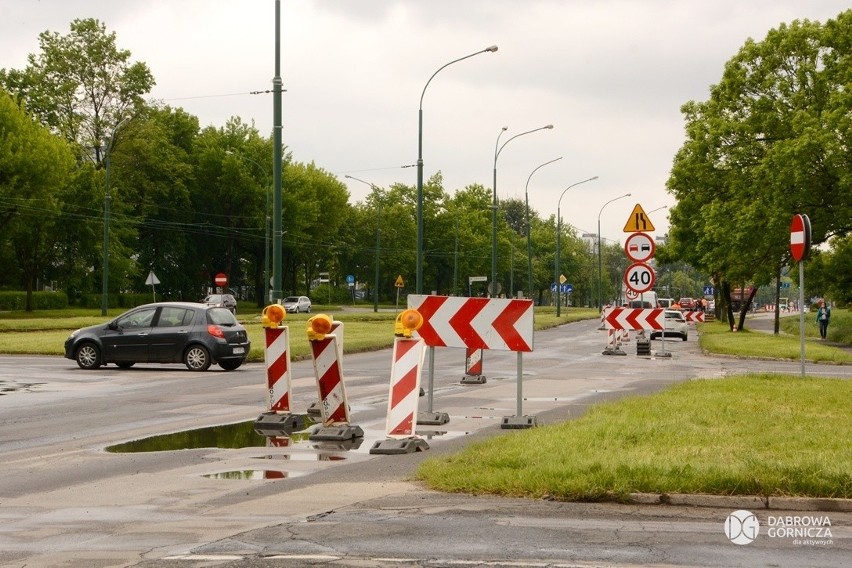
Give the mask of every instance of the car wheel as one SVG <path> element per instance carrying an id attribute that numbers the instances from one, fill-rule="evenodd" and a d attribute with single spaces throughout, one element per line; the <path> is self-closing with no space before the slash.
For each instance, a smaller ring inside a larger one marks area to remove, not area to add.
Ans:
<path id="1" fill-rule="evenodd" d="M 119 362 L 115 364 L 121 369 L 126 369 L 131 368 L 134 364 L 134 362 Z"/>
<path id="2" fill-rule="evenodd" d="M 306 311 L 306 313 L 311 313 L 311 307 L 309 306 Z"/>
<path id="3" fill-rule="evenodd" d="M 76 354 L 75 359 L 79 367 L 86 370 L 90 370 L 99 368 L 101 364 L 100 352 L 98 347 L 96 344 L 89 342 L 85 342 L 78 347 Z"/>
<path id="4" fill-rule="evenodd" d="M 244 361 L 239 359 L 227 359 L 229 360 L 219 361 L 218 363 L 220 367 L 226 371 L 232 371 L 240 367 Z"/>
<path id="5" fill-rule="evenodd" d="M 184 362 L 187 368 L 192 371 L 204 371 L 208 369 L 212 362 L 208 351 L 203 345 L 192 345 L 186 350 L 184 357 Z"/>
<path id="6" fill-rule="evenodd" d="M 682 341 L 687 341 L 687 335 L 685 335 L 682 337 Z"/>

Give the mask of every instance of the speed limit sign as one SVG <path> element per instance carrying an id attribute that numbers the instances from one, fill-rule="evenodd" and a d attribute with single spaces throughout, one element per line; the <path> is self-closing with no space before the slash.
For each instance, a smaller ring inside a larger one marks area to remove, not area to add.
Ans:
<path id="1" fill-rule="evenodd" d="M 649 291 L 653 289 L 655 282 L 655 272 L 651 266 L 643 262 L 636 262 L 628 267 L 624 274 L 624 282 L 628 290 L 641 294 Z"/>

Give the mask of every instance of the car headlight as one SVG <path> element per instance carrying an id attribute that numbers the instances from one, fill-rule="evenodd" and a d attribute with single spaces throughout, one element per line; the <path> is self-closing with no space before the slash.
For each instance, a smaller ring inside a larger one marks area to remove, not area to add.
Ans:
<path id="1" fill-rule="evenodd" d="M 68 339 L 74 339 L 77 334 L 82 330 L 80 329 L 78 329 L 71 332 Z"/>

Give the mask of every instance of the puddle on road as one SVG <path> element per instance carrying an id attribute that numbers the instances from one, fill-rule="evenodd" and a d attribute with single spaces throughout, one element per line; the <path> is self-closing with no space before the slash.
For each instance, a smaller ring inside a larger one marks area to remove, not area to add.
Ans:
<path id="1" fill-rule="evenodd" d="M 295 476 L 284 471 L 270 470 L 238 470 L 236 471 L 231 471 L 206 474 L 201 477 L 213 479 L 240 480 L 270 480 L 283 479 Z"/>
<path id="2" fill-rule="evenodd" d="M 46 383 L 30 383 L 12 382 L 0 381 L 0 396 L 18 392 L 33 392 L 35 388 L 43 385 Z"/>
<path id="3" fill-rule="evenodd" d="M 233 449 L 276 446 L 283 447 L 291 444 L 293 440 L 305 439 L 309 436 L 309 432 L 300 432 L 294 433 L 289 436 L 270 436 L 258 434 L 254 428 L 255 422 L 249 421 L 240 423 L 209 427 L 154 436 L 110 446 L 105 449 L 112 453 L 134 453 L 209 448 Z"/>

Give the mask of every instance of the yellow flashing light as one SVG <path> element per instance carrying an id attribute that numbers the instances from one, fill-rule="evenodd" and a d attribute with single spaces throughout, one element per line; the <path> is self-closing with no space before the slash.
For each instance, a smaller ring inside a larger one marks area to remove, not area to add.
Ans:
<path id="1" fill-rule="evenodd" d="M 424 321 L 422 316 L 416 309 L 407 309 L 400 314 L 396 319 L 395 326 L 395 335 L 410 338 L 413 332 L 420 328 Z"/>
<path id="2" fill-rule="evenodd" d="M 323 340 L 326 334 L 330 333 L 332 328 L 332 318 L 325 314 L 318 314 L 308 319 L 307 334 L 309 340 Z"/>
<path id="3" fill-rule="evenodd" d="M 282 306 L 278 304 L 273 304 L 265 307 L 262 312 L 261 321 L 262 327 L 269 328 L 277 328 L 286 316 L 286 313 Z"/>

